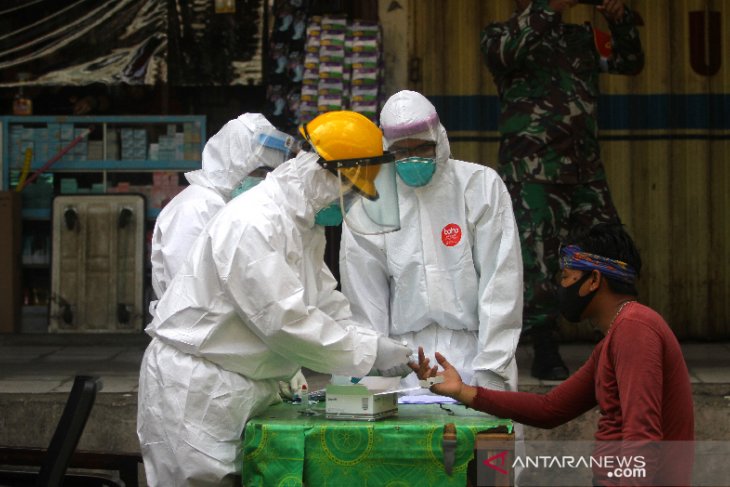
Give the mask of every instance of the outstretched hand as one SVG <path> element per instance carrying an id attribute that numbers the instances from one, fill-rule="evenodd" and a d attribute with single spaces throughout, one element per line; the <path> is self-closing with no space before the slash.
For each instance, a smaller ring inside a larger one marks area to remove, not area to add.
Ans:
<path id="1" fill-rule="evenodd" d="M 430 390 L 437 394 L 454 398 L 463 402 L 462 394 L 465 387 L 459 373 L 447 360 L 442 354 L 436 351 L 435 356 L 438 363 L 443 368 L 443 372 L 438 372 L 438 365 L 430 366 L 430 359 L 426 357 L 422 347 L 418 348 L 418 364 L 413 363 L 409 363 L 410 368 L 417 374 L 418 378 L 422 380 L 430 377 L 443 376 L 444 382 L 431 386 Z"/>

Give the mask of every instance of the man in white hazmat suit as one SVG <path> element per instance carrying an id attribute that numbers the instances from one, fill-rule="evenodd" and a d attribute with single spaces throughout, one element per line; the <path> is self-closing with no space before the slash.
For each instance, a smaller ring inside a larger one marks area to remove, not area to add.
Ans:
<path id="1" fill-rule="evenodd" d="M 275 168 L 290 157 L 289 147 L 293 146 L 293 138 L 277 130 L 263 115 L 256 113 L 245 113 L 225 124 L 205 145 L 202 156 L 202 168 L 184 174 L 190 185 L 177 195 L 162 209 L 155 223 L 151 247 L 151 279 L 156 298 L 160 298 L 181 266 L 192 244 L 209 220 L 228 202 L 243 182 L 247 187 L 260 180 L 255 176 L 249 178 L 249 174 L 262 167 Z M 264 144 L 275 139 L 279 144 Z"/>
<path id="2" fill-rule="evenodd" d="M 162 210 L 156 220 L 151 243 L 151 283 L 157 298 L 161 297 L 172 279 L 181 267 L 193 243 L 208 222 L 228 201 L 262 181 L 266 172 L 274 169 L 290 158 L 294 140 L 290 135 L 277 130 L 261 113 L 245 113 L 225 124 L 205 145 L 202 156 L 202 168 L 184 174 L 190 185 L 172 199 Z M 289 397 L 307 383 L 304 375 L 298 370 L 289 381 L 280 383 L 282 395 Z M 157 306 L 155 300 L 150 307 Z"/>
<path id="3" fill-rule="evenodd" d="M 358 235 L 343 226 L 340 253 L 340 270 L 343 292 L 350 301 L 354 319 L 398 340 L 405 340 L 413 349 L 422 345 L 427 356 L 448 349 L 454 356 L 453 364 L 466 378 L 463 382 L 500 390 L 517 390 L 517 369 L 514 355 L 521 331 L 522 291 L 522 267 L 519 238 L 508 191 L 496 172 L 485 166 L 452 159 L 447 135 L 432 104 L 421 93 L 402 91 L 389 98 L 381 111 L 381 124 L 384 134 L 384 146 L 396 157 L 401 227 L 397 232 L 373 236 Z M 413 374 L 404 379 L 403 387 L 418 387 L 417 377 Z M 430 394 L 426 388 L 411 395 Z"/>
<path id="4" fill-rule="evenodd" d="M 362 376 L 376 369 L 385 375 L 402 374 L 412 350 L 352 321 L 348 301 L 335 288 L 337 283 L 323 260 L 325 241 L 323 227 L 315 224 L 316 215 L 340 196 L 343 182 L 374 199 L 379 195 L 372 188 L 372 179 L 381 169 L 359 171 L 359 158 L 367 158 L 363 164 L 377 164 L 382 155 L 382 132 L 364 116 L 351 112 L 329 112 L 307 124 L 307 136 L 316 153 L 304 151 L 269 174 L 262 183 L 231 201 L 212 219 L 195 242 L 187 259 L 156 306 L 151 324 L 145 329 L 153 338 L 144 355 L 140 373 L 138 431 L 149 485 L 154 486 L 233 485 L 240 468 L 241 437 L 246 419 L 279 401 L 277 380 L 291 376 L 301 365 L 323 373 Z M 339 178 L 326 169 L 335 158 Z M 340 163 L 357 167 L 340 172 Z"/>

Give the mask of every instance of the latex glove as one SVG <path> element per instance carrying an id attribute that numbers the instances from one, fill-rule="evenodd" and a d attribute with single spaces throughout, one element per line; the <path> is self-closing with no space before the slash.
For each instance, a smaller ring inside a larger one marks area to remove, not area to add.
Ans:
<path id="1" fill-rule="evenodd" d="M 290 380 L 289 384 L 292 391 L 300 391 L 303 385 L 307 385 L 308 389 L 308 383 L 300 368 Z"/>
<path id="2" fill-rule="evenodd" d="M 299 392 L 304 384 L 307 384 L 306 379 L 302 373 L 300 368 L 288 382 L 284 381 L 278 381 L 279 389 L 279 394 L 283 400 L 291 400 L 294 398 L 294 394 Z"/>
<path id="3" fill-rule="evenodd" d="M 505 382 L 503 378 L 497 374 L 489 370 L 477 370 L 474 375 L 474 379 L 477 386 L 483 387 L 492 390 L 501 391 L 505 391 Z"/>
<path id="4" fill-rule="evenodd" d="M 289 383 L 285 381 L 278 381 L 279 391 L 279 395 L 283 401 L 290 401 L 293 399 L 293 395 L 294 391 L 293 392 Z"/>
<path id="5" fill-rule="evenodd" d="M 404 365 L 400 365 L 384 370 L 380 370 L 380 375 L 386 377 L 399 377 L 403 378 L 414 371 L 406 364 L 402 364 Z"/>
<path id="6" fill-rule="evenodd" d="M 408 367 L 409 357 L 413 352 L 410 348 L 397 341 L 384 336 L 379 336 L 377 344 L 377 353 L 373 368 L 385 376 L 394 376 L 399 375 L 406 369 L 408 369 L 408 373 L 412 370 Z"/>

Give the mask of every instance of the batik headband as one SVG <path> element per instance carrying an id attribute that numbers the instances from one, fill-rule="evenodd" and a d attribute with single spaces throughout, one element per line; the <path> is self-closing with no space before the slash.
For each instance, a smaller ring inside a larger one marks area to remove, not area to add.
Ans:
<path id="1" fill-rule="evenodd" d="M 633 284 L 637 276 L 636 272 L 631 266 L 624 262 L 585 252 L 579 247 L 575 245 L 571 245 L 561 248 L 560 265 L 561 269 L 566 268 L 586 271 L 599 270 L 604 276 L 629 284 Z"/>

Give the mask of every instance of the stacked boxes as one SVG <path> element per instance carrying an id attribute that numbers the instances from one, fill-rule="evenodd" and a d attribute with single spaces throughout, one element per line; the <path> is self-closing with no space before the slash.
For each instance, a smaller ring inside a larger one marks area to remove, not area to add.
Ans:
<path id="1" fill-rule="evenodd" d="M 124 172 L 124 161 L 137 161 L 158 160 L 170 163 L 156 166 L 174 167 L 178 161 L 201 161 L 201 122 L 193 121 L 166 124 L 135 122 L 136 126 L 126 127 L 120 124 L 109 124 L 104 133 L 104 141 L 99 132 L 93 134 L 98 138 L 91 140 L 84 136 L 58 162 L 119 161 L 118 168 Z M 47 162 L 75 139 L 86 132 L 89 126 L 99 126 L 100 122 L 78 123 L 31 121 L 9 124 L 8 150 L 11 186 L 17 185 L 24 163 L 26 151 L 30 151 L 32 167 L 31 173 Z M 154 173 L 154 184 L 131 184 L 122 181 L 113 187 L 99 181 L 90 183 L 88 177 L 77 178 L 67 172 L 60 180 L 58 191 L 62 194 L 133 192 L 144 194 L 147 198 L 150 208 L 160 208 L 183 188 L 178 183 L 179 171 L 173 171 L 166 173 Z M 21 193 L 23 207 L 29 209 L 46 209 L 50 207 L 54 192 L 54 174 L 51 170 L 38 177 L 34 183 L 26 186 Z M 114 163 L 101 171 L 118 172 Z M 64 171 L 71 170 L 76 164 L 65 166 Z M 157 137 L 160 128 L 165 130 Z M 150 164 L 150 169 L 154 169 L 156 165 Z M 80 163 L 79 168 L 87 167 Z"/>
<path id="2" fill-rule="evenodd" d="M 312 16 L 306 30 L 306 43 L 303 75 L 299 109 L 300 113 L 299 117 L 302 122 L 306 122 L 315 117 L 318 113 L 317 103 L 318 99 L 319 71 L 319 57 L 321 30 L 321 17 L 317 16 Z"/>
<path id="3" fill-rule="evenodd" d="M 78 141 L 76 145 L 67 152 L 64 157 L 64 160 L 85 161 L 87 160 L 88 146 L 88 137 L 83 137 Z M 77 127 L 73 129 L 73 135 L 72 140 L 84 134 L 87 129 Z"/>
<path id="4" fill-rule="evenodd" d="M 33 153 L 33 157 L 36 157 L 34 144 L 33 129 L 27 128 L 17 125 L 10 125 L 9 138 L 10 151 L 9 155 L 10 161 L 10 167 L 18 168 L 22 168 L 25 157 L 26 150 L 30 149 Z"/>
<path id="5" fill-rule="evenodd" d="M 85 132 L 85 129 L 81 127 L 75 127 L 73 123 L 59 123 L 59 133 L 60 133 L 58 150 L 53 155 L 69 145 L 77 137 L 81 135 Z M 60 160 L 65 162 L 72 161 L 85 161 L 87 158 L 87 137 L 83 138 L 63 156 Z"/>
<path id="6" fill-rule="evenodd" d="M 127 128 L 123 128 L 120 130 L 121 136 L 121 160 L 143 160 L 147 159 L 147 132 L 145 129 Z"/>
<path id="7" fill-rule="evenodd" d="M 380 80 L 382 79 L 380 57 L 380 30 L 378 24 L 361 21 L 354 21 L 349 30 L 352 40 L 352 51 L 349 59 L 352 69 L 351 91 L 350 98 L 351 102 L 350 109 L 361 113 L 372 120 L 376 120 L 379 109 L 379 96 Z"/>
<path id="8" fill-rule="evenodd" d="M 73 141 L 77 137 L 85 133 L 86 129 L 82 127 L 75 127 L 73 123 L 49 123 L 44 127 L 30 127 L 17 124 L 10 125 L 9 142 L 9 148 L 10 168 L 21 169 L 24 163 L 26 150 L 31 148 L 32 154 L 32 162 L 35 168 L 45 164 Z M 59 160 L 64 161 L 86 161 L 89 149 L 88 137 L 84 137 Z"/>
<path id="9" fill-rule="evenodd" d="M 151 143 L 149 147 L 149 160 L 176 161 L 182 161 L 180 160 L 192 161 L 201 159 L 200 147 L 201 139 L 199 127 L 197 123 L 185 123 L 183 126 L 183 132 L 177 132 L 177 126 L 174 124 L 168 124 L 166 134 L 159 136 L 157 143 Z"/>
<path id="10" fill-rule="evenodd" d="M 157 160 L 179 160 L 182 158 L 177 155 L 181 150 L 178 145 L 179 141 L 176 135 L 176 125 L 168 123 L 166 135 L 159 136 L 157 146 Z M 153 151 L 152 145 L 149 152 Z"/>
<path id="11" fill-rule="evenodd" d="M 178 173 L 174 172 L 155 172 L 153 175 L 153 183 L 150 198 L 148 198 L 148 204 L 150 207 L 155 209 L 162 208 L 176 195 L 183 189 L 178 182 Z"/>
<path id="12" fill-rule="evenodd" d="M 47 160 L 54 156 L 61 151 L 62 147 L 61 136 L 61 123 L 48 123 L 47 127 L 48 139 L 48 154 L 47 152 L 48 159 Z M 40 155 L 41 159 L 43 158 L 41 153 Z"/>
<path id="13" fill-rule="evenodd" d="M 201 142 L 200 126 L 199 122 L 189 122 L 183 124 L 183 150 L 184 160 L 201 160 L 201 155 L 200 148 Z"/>
<path id="14" fill-rule="evenodd" d="M 350 23 L 342 16 L 312 16 L 308 25 L 305 49 L 304 71 L 298 118 L 303 122 L 307 122 L 320 113 L 336 110 L 349 109 L 363 114 L 375 122 L 382 99 L 381 33 L 379 25 L 373 22 L 357 21 Z"/>
<path id="15" fill-rule="evenodd" d="M 345 42 L 347 27 L 346 18 L 338 16 L 324 16 L 321 21 L 319 60 L 318 101 L 317 105 L 319 113 L 336 110 L 342 110 L 347 104 L 346 82 L 349 75 L 345 69 Z"/>
<path id="16" fill-rule="evenodd" d="M 93 161 L 99 161 L 104 160 L 104 145 L 103 141 L 99 140 L 91 140 L 87 142 L 88 146 L 87 159 Z"/>
<path id="17" fill-rule="evenodd" d="M 144 195 L 149 209 L 161 209 L 176 195 L 185 187 L 179 185 L 179 177 L 177 172 L 173 171 L 157 171 L 152 173 L 153 182 L 151 186 L 147 185 L 132 185 L 127 182 L 120 182 L 116 185 L 107 189 L 107 193 L 138 193 Z"/>
<path id="18" fill-rule="evenodd" d="M 76 136 L 85 132 L 82 128 L 74 129 L 74 125 L 69 123 L 50 123 L 45 127 L 30 127 L 19 125 L 11 125 L 10 130 L 10 159 L 11 167 L 22 168 L 26 150 L 31 149 L 33 154 L 32 161 L 35 166 L 45 164 L 62 149 L 72 142 Z M 87 142 L 85 137 L 60 160 L 86 160 Z"/>

